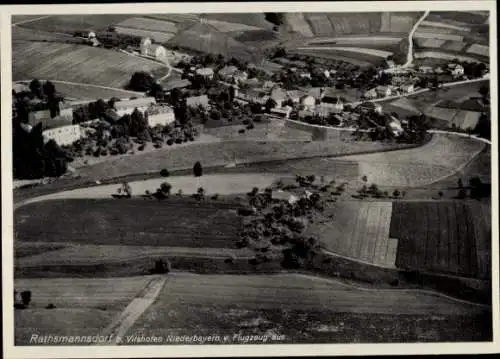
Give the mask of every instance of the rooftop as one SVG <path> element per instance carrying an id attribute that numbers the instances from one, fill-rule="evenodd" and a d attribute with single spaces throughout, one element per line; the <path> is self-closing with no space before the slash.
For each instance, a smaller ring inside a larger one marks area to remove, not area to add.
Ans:
<path id="1" fill-rule="evenodd" d="M 146 97 L 144 98 L 140 98 L 128 100 L 122 100 L 115 102 L 114 107 L 118 110 L 122 109 L 126 109 L 142 107 L 148 107 L 152 104 L 156 103 L 156 101 L 154 97 Z"/>

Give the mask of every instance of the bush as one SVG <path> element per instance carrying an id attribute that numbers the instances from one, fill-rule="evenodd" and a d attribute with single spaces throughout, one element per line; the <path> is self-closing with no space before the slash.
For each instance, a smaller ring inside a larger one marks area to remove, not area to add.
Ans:
<path id="1" fill-rule="evenodd" d="M 169 138 L 171 139 L 168 139 L 166 143 L 167 143 L 168 146 L 172 146 L 174 143 L 173 139 Z"/>
<path id="2" fill-rule="evenodd" d="M 169 260 L 163 261 L 163 259 L 160 259 L 155 261 L 155 266 L 152 272 L 156 274 L 163 274 L 167 273 L 171 271 L 171 264 Z"/>
<path id="3" fill-rule="evenodd" d="M 31 301 L 32 295 L 31 291 L 27 290 L 29 291 L 25 291 L 21 292 L 21 296 L 22 302 L 24 306 L 28 306 L 29 305 Z"/>
<path id="4" fill-rule="evenodd" d="M 244 134 L 245 133 L 245 129 L 241 129 L 237 132 L 240 134 Z"/>
<path id="5" fill-rule="evenodd" d="M 166 169 L 162 169 L 160 172 L 160 176 L 164 177 L 168 177 L 169 175 L 169 171 Z"/>

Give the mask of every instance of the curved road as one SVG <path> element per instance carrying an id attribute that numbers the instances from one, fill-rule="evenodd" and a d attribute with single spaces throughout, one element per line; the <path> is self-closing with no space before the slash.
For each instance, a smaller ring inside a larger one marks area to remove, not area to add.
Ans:
<path id="1" fill-rule="evenodd" d="M 408 37 L 409 47 L 408 46 L 407 62 L 400 67 L 402 68 L 406 68 L 412 65 L 413 61 L 413 36 L 421 22 L 427 17 L 430 11 L 426 10 L 424 14 L 416 23 L 410 32 Z"/>

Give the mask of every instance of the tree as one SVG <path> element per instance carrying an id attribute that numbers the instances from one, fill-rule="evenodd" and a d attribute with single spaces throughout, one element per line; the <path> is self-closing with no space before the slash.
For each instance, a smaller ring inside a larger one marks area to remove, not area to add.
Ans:
<path id="1" fill-rule="evenodd" d="M 37 79 L 34 79 L 30 82 L 29 87 L 30 91 L 37 97 L 41 99 L 43 96 L 42 86 L 41 82 Z"/>
<path id="2" fill-rule="evenodd" d="M 51 81 L 46 81 L 43 86 L 43 91 L 46 96 L 50 99 L 56 98 L 55 97 L 56 93 L 56 89 L 54 85 Z"/>
<path id="3" fill-rule="evenodd" d="M 205 195 L 205 191 L 203 187 L 199 187 L 197 190 L 197 193 L 198 197 L 200 200 L 204 198 Z"/>
<path id="4" fill-rule="evenodd" d="M 463 188 L 463 183 L 461 178 L 460 177 L 457 181 L 457 185 L 459 189 Z"/>
<path id="5" fill-rule="evenodd" d="M 203 169 L 201 163 L 198 161 L 194 164 L 193 169 L 193 173 L 195 177 L 201 177 L 203 174 Z"/>
<path id="6" fill-rule="evenodd" d="M 142 71 L 138 72 L 135 72 L 132 76 L 129 82 L 128 87 L 131 91 L 145 92 L 149 91 L 153 88 L 155 83 L 156 83 L 152 76 L 146 72 Z"/>
<path id="7" fill-rule="evenodd" d="M 365 176 L 361 176 L 363 177 L 361 178 L 363 182 L 367 183 L 368 179 L 366 175 L 363 175 Z"/>
<path id="8" fill-rule="evenodd" d="M 443 196 L 443 192 L 441 191 L 439 191 L 438 194 L 441 199 Z"/>
<path id="9" fill-rule="evenodd" d="M 479 90 L 479 92 L 483 98 L 487 98 L 489 97 L 490 89 L 489 91 L 489 86 L 481 86 Z"/>
<path id="10" fill-rule="evenodd" d="M 160 190 L 165 196 L 169 196 L 171 192 L 172 186 L 171 184 L 167 182 L 162 182 L 160 186 Z"/>
<path id="11" fill-rule="evenodd" d="M 457 198 L 461 199 L 465 199 L 467 197 L 467 193 L 466 193 L 465 189 L 461 188 L 458 192 Z"/>
<path id="12" fill-rule="evenodd" d="M 32 295 L 31 291 L 28 290 L 26 291 L 21 292 L 21 298 L 24 306 L 26 307 L 30 304 L 32 296 Z"/>
<path id="13" fill-rule="evenodd" d="M 277 106 L 277 104 L 275 100 L 271 98 L 270 98 L 266 101 L 265 106 L 266 112 L 270 112 L 271 110 Z"/>
<path id="14" fill-rule="evenodd" d="M 393 197 L 397 197 L 396 198 L 400 196 L 400 191 L 396 189 L 395 189 L 393 193 Z"/>

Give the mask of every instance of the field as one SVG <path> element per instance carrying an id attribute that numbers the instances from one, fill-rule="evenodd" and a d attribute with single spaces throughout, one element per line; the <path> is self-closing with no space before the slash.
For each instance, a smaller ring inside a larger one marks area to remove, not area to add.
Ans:
<path id="1" fill-rule="evenodd" d="M 326 249 L 338 254 L 381 266 L 394 268 L 398 244 L 397 240 L 389 238 L 389 228 L 392 210 L 392 202 L 375 202 L 343 201 L 327 206 L 324 212 L 315 219 L 314 224 L 309 224 L 307 233 L 317 238 L 324 244 Z"/>
<path id="2" fill-rule="evenodd" d="M 484 309 L 451 301 L 444 298 L 415 292 L 384 291 L 363 291 L 334 281 L 298 275 L 286 274 L 267 276 L 207 276 L 174 274 L 167 282 L 157 300 L 131 328 L 130 332 L 160 336 L 189 334 L 195 331 L 199 335 L 213 335 L 215 327 L 218 335 L 229 335 L 231 344 L 244 344 L 232 335 L 238 333 L 242 336 L 253 334 L 276 334 L 285 336 L 283 341 L 269 341 L 270 344 L 297 343 L 327 343 L 402 341 L 437 341 L 446 338 L 467 338 L 471 340 L 491 336 L 491 328 L 483 324 L 467 328 L 478 318 L 487 318 L 491 313 Z M 453 326 L 444 325 L 448 320 L 453 320 Z M 211 293 L 206 296 L 200 293 Z"/>
<path id="3" fill-rule="evenodd" d="M 158 63 L 127 55 L 116 51 L 101 49 L 85 46 L 67 44 L 36 42 L 14 42 L 13 47 L 13 81 L 28 80 L 35 78 L 46 80 L 58 80 L 121 88 L 127 84 L 132 74 L 137 71 L 145 71 L 149 72 L 163 66 Z"/>
<path id="4" fill-rule="evenodd" d="M 120 34 L 132 35 L 133 36 L 147 37 L 151 38 L 153 42 L 158 43 L 165 43 L 175 36 L 175 33 L 161 32 L 149 30 L 140 29 L 132 28 L 128 27 L 116 26 L 115 31 Z"/>
<path id="5" fill-rule="evenodd" d="M 469 202 L 441 202 L 437 203 L 429 202 L 394 202 L 393 207 L 393 213 L 390 232 L 391 237 L 398 239 L 399 244 L 396 262 L 398 268 L 409 268 L 481 278 L 491 278 L 491 223 L 489 227 L 484 218 L 491 217 L 491 210 L 488 205 Z"/>
<path id="6" fill-rule="evenodd" d="M 72 36 L 68 34 L 63 34 L 31 29 L 18 26 L 14 26 L 16 27 L 12 27 L 12 41 L 15 42 L 24 40 L 25 41 L 45 41 L 60 42 L 75 41 L 82 42 L 76 39 Z"/>
<path id="7" fill-rule="evenodd" d="M 476 54 L 487 57 L 489 56 L 489 46 L 485 46 L 477 44 L 473 44 L 467 49 L 467 53 Z"/>
<path id="8" fill-rule="evenodd" d="M 413 26 L 418 20 L 422 15 L 422 13 L 416 12 L 384 12 L 381 16 L 381 27 L 380 32 L 401 33 L 408 34 L 411 30 Z"/>
<path id="9" fill-rule="evenodd" d="M 173 33 L 177 32 L 177 28 L 175 23 L 167 21 L 157 20 L 148 18 L 138 17 L 133 17 L 119 23 L 115 25 L 120 27 L 136 29 L 147 30 L 155 32 L 160 32 Z"/>
<path id="10" fill-rule="evenodd" d="M 195 142 L 186 146 L 179 146 L 153 151 L 149 153 L 111 158 L 105 162 L 79 169 L 79 174 L 84 178 L 94 180 L 98 178 L 103 179 L 141 173 L 156 172 L 165 167 L 170 170 L 191 169 L 195 161 L 200 161 L 204 167 L 209 166 L 225 165 L 235 162 L 239 164 L 263 161 L 282 160 L 300 157 L 329 156 L 336 156 L 399 148 L 392 144 L 377 143 L 369 141 L 365 142 L 341 141 L 245 141 L 229 141 L 227 142 L 201 143 Z"/>
<path id="11" fill-rule="evenodd" d="M 234 57 L 253 62 L 257 61 L 259 58 L 258 50 L 240 43 L 227 34 L 219 31 L 212 26 L 206 24 L 198 23 L 189 28 L 178 33 L 168 41 L 168 45 L 173 46 L 177 46 L 199 52 L 206 53 L 220 54 L 229 58 Z"/>
<path id="12" fill-rule="evenodd" d="M 410 149 L 384 153 L 359 156 L 345 156 L 337 160 L 358 161 L 360 166 L 360 171 L 367 176 L 369 182 L 373 182 L 381 186 L 402 186 L 413 187 L 427 185 L 453 173 L 458 170 L 481 151 L 485 145 L 480 142 L 461 137 L 454 137 L 443 135 L 434 135 L 432 140 L 423 146 L 416 149 Z"/>
<path id="13" fill-rule="evenodd" d="M 391 55 L 392 52 L 385 51 L 377 49 L 366 48 L 356 47 L 329 46 L 313 47 L 309 46 L 307 47 L 300 47 L 296 49 L 301 50 L 324 51 L 329 51 L 336 52 L 338 51 L 342 53 L 351 53 L 365 56 L 365 55 L 385 58 Z"/>
<path id="14" fill-rule="evenodd" d="M 29 22 L 21 25 L 24 27 L 37 30 L 53 32 L 70 33 L 87 30 L 97 31 L 105 29 L 132 16 L 129 14 L 105 15 L 93 14 L 91 15 L 54 15 L 40 19 L 36 21 Z"/>
<path id="15" fill-rule="evenodd" d="M 292 13 L 286 13 L 286 21 L 288 25 L 292 31 L 307 37 L 313 37 L 314 35 L 309 24 L 308 23 L 305 18 L 304 13 L 296 13 L 290 12 Z"/>
<path id="16" fill-rule="evenodd" d="M 77 199 L 32 203 L 17 209 L 15 230 L 16 239 L 22 241 L 70 242 L 85 244 L 99 244 L 198 247 L 233 247 L 237 238 L 241 220 L 229 204 L 208 204 L 195 206 L 177 201 L 165 203 L 154 200 L 125 200 L 121 202 L 111 199 Z"/>
<path id="17" fill-rule="evenodd" d="M 97 99 L 108 99 L 115 97 L 124 99 L 132 97 L 141 97 L 145 96 L 141 93 L 131 91 L 116 89 L 109 89 L 91 85 L 89 84 L 78 84 L 54 81 L 53 82 L 57 91 L 63 95 L 67 99 L 85 100 L 94 101 Z"/>
<path id="18" fill-rule="evenodd" d="M 254 27 L 262 29 L 270 30 L 273 28 L 273 24 L 267 21 L 265 17 L 264 13 L 207 13 L 202 15 L 202 17 L 211 21 L 217 21 L 238 24 L 245 25 L 250 27 Z"/>
<path id="19" fill-rule="evenodd" d="M 369 67 L 375 64 L 380 64 L 384 61 L 380 57 L 363 55 L 356 55 L 352 53 L 347 52 L 335 51 L 316 51 L 308 49 L 304 50 L 291 49 L 287 52 L 310 56 L 332 60 L 336 60 L 345 62 L 362 67 Z"/>
<path id="20" fill-rule="evenodd" d="M 29 309 L 16 310 L 14 314 L 15 326 L 15 341 L 17 345 L 28 345 L 32 334 L 44 335 L 48 332 L 52 335 L 97 335 L 111 322 L 113 317 L 117 314 L 144 288 L 151 278 L 145 277 L 138 277 L 134 278 L 86 279 L 69 278 L 65 279 L 18 279 L 14 280 L 14 286 L 18 292 L 31 289 L 33 298 Z M 55 305 L 56 309 L 43 309 L 50 303 Z"/>
<path id="21" fill-rule="evenodd" d="M 424 20 L 420 24 L 420 26 L 425 27 L 434 27 L 444 29 L 449 29 L 458 31 L 469 32 L 471 31 L 470 27 L 464 26 L 456 26 L 454 25 L 441 22 Z"/>
<path id="22" fill-rule="evenodd" d="M 307 42 L 307 45 L 311 46 L 316 45 L 355 45 L 359 47 L 376 48 L 391 48 L 398 45 L 401 41 L 401 37 L 383 36 L 372 36 L 368 37 L 364 36 L 350 36 L 346 37 L 338 37 L 316 38 Z"/>

